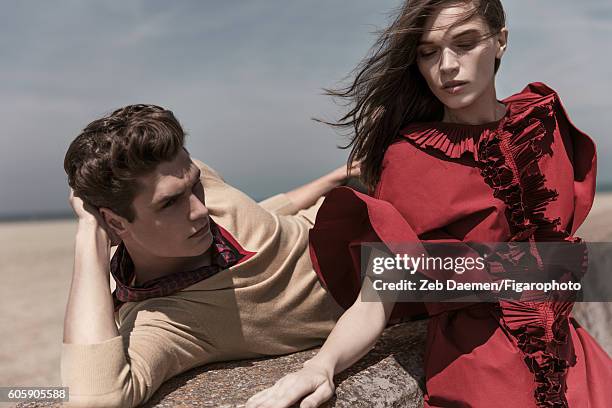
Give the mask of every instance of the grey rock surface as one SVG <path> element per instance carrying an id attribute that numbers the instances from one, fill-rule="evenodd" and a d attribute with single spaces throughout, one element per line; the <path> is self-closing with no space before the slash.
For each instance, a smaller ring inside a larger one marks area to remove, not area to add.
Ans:
<path id="1" fill-rule="evenodd" d="M 423 397 L 422 388 L 424 384 L 423 365 L 423 358 L 427 320 L 399 324 L 387 328 L 373 350 L 359 362 L 336 377 L 336 396 L 322 407 L 353 408 L 376 408 L 380 407 L 415 408 L 422 407 Z M 149 401 L 142 407 L 153 408 L 199 407 L 206 408 L 218 408 L 243 407 L 250 396 L 272 385 L 283 376 L 300 368 L 302 364 L 316 354 L 317 348 L 288 355 L 261 359 L 230 362 L 212 364 L 190 370 L 165 382 Z M 47 407 L 60 407 L 58 403 L 21 403 L 16 406 L 22 408 Z"/>
<path id="2" fill-rule="evenodd" d="M 420 321 L 400 324 L 387 328 L 374 349 L 363 359 L 352 367 L 336 377 L 336 395 L 325 407 L 402 407 L 409 408 L 422 406 L 422 393 L 423 377 L 422 360 L 427 321 Z M 300 368 L 303 362 L 314 356 L 319 349 L 313 349 L 280 357 L 215 364 L 191 370 L 166 382 L 145 406 L 162 408 L 179 407 L 242 407 L 250 396 L 272 385 L 283 376 Z"/>

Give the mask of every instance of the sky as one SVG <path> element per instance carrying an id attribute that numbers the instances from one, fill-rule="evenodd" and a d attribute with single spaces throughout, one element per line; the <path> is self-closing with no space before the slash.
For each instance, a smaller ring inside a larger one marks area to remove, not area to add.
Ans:
<path id="1" fill-rule="evenodd" d="M 312 117 L 334 120 L 343 110 L 322 93 L 322 88 L 338 86 L 366 54 L 376 38 L 374 32 L 384 27 L 401 0 L 206 1 L 168 1 L 5 0 L 0 18 L 0 120 L 0 217 L 19 215 L 69 212 L 68 191 L 62 160 L 69 142 L 91 121 L 119 107 L 134 103 L 154 103 L 172 110 L 188 133 L 187 146 L 193 157 L 203 160 L 222 174 L 225 180 L 258 200 L 293 188 L 344 164 L 348 151 L 337 148 L 347 140 L 325 125 L 311 121 Z M 510 43 L 496 80 L 499 99 L 517 92 L 530 82 L 543 81 L 558 92 L 575 125 L 596 140 L 599 161 L 598 185 L 612 184 L 612 117 L 609 98 L 611 87 L 609 42 L 612 37 L 612 3 L 607 0 L 505 0 Z"/>

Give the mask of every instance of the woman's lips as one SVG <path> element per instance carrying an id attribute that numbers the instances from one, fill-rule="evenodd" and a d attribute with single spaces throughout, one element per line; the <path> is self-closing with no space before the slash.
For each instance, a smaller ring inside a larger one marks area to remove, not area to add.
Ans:
<path id="1" fill-rule="evenodd" d="M 446 92 L 450 94 L 455 94 L 459 92 L 464 89 L 465 85 L 467 85 L 467 82 L 459 81 L 452 81 L 443 85 L 443 90 Z"/>

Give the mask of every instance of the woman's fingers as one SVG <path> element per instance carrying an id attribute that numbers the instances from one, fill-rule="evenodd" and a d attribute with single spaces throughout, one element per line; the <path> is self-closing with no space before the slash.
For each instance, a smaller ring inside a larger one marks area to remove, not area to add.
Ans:
<path id="1" fill-rule="evenodd" d="M 308 395 L 312 390 L 304 384 L 297 385 L 293 383 L 283 382 L 274 386 L 255 396 L 247 402 L 247 408 L 284 408 L 292 405 L 305 395 Z"/>
<path id="2" fill-rule="evenodd" d="M 283 408 L 288 407 L 300 400 L 302 397 L 307 396 L 307 399 L 315 395 L 305 403 L 309 406 L 316 407 L 323 401 L 330 398 L 333 393 L 333 388 L 330 387 L 328 379 L 323 375 L 314 374 L 305 369 L 299 372 L 290 374 L 282 378 L 273 386 L 256 394 L 247 401 L 246 408 Z M 319 391 L 320 387 L 323 390 Z"/>
<path id="3" fill-rule="evenodd" d="M 319 406 L 323 403 L 331 398 L 334 394 L 334 390 L 333 385 L 327 381 L 322 384 L 311 394 L 302 400 L 299 408 L 315 408 Z"/>
<path id="4" fill-rule="evenodd" d="M 267 395 L 271 388 L 268 388 L 261 391 L 254 395 L 250 398 L 249 399 L 246 404 L 246 408 L 262 408 L 262 403 L 267 400 Z"/>
<path id="5" fill-rule="evenodd" d="M 313 383 L 309 381 L 301 381 L 296 378 L 294 378 L 289 381 L 287 381 L 278 388 L 276 393 L 271 397 L 277 401 L 272 401 L 273 403 L 272 407 L 277 408 L 283 408 L 288 407 L 299 401 L 302 397 L 307 396 L 316 390 L 317 386 Z"/>

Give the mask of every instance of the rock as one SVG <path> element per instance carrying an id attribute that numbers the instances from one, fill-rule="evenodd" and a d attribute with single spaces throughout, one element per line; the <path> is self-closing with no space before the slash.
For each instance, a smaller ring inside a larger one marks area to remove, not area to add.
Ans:
<path id="1" fill-rule="evenodd" d="M 423 399 L 422 388 L 424 384 L 423 359 L 427 320 L 399 324 L 387 328 L 373 350 L 365 357 L 346 371 L 336 376 L 336 396 L 322 407 L 353 408 L 373 408 L 380 407 L 417 408 L 422 407 Z M 252 395 L 272 385 L 283 376 L 300 368 L 302 363 L 316 354 L 318 348 L 288 355 L 263 359 L 237 361 L 212 364 L 190 370 L 165 382 L 149 401 L 142 406 L 149 408 L 167 408 L 188 407 L 219 408 L 242 407 Z M 21 403 L 16 406 L 22 408 L 47 407 L 60 407 L 58 403 Z"/>
<path id="2" fill-rule="evenodd" d="M 376 346 L 367 356 L 352 367 L 336 377 L 336 396 L 324 407 L 396 407 L 409 408 L 422 406 L 422 393 L 421 388 L 424 382 L 422 363 L 427 321 L 420 321 L 400 324 L 387 328 Z M 318 348 L 279 357 L 214 364 L 194 369 L 167 381 L 144 407 L 169 407 L 242 407 L 249 397 L 273 384 L 284 375 L 300 368 L 303 362 L 315 355 Z"/>

